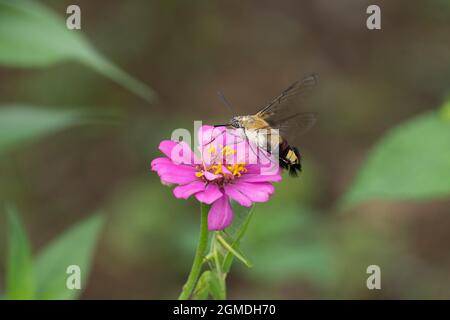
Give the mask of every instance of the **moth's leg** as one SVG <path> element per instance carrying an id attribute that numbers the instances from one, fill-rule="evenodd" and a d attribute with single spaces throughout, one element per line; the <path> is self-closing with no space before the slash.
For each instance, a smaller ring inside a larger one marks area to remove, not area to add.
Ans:
<path id="1" fill-rule="evenodd" d="M 234 144 L 238 144 L 243 142 L 247 140 L 241 136 L 238 135 L 231 132 L 228 132 L 228 134 L 233 136 L 239 139 L 242 139 L 239 141 L 233 141 L 225 144 L 222 146 L 228 146 Z"/>
<path id="2" fill-rule="evenodd" d="M 226 132 L 220 131 L 222 132 L 220 132 L 208 142 L 207 143 L 202 145 L 202 149 L 207 146 L 212 144 L 212 146 L 224 147 L 229 146 L 235 144 L 239 144 L 245 141 L 243 137 L 239 135 L 234 133 L 233 130 L 228 130 L 228 128 Z M 233 140 L 233 141 L 218 145 L 217 144 L 213 144 L 219 136 L 224 135 L 222 134 L 227 134 L 237 138 Z M 213 157 L 209 158 L 211 159 L 209 160 L 213 162 L 221 159 L 218 158 L 222 157 L 222 153 L 215 153 Z"/>
<path id="3" fill-rule="evenodd" d="M 208 142 L 204 144 L 201 145 L 201 147 L 207 146 L 216 140 L 218 136 L 219 137 L 222 133 L 220 132 Z"/>

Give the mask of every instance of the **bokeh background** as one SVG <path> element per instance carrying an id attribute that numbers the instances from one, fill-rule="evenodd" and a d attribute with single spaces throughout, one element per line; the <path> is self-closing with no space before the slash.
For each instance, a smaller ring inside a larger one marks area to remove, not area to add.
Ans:
<path id="1" fill-rule="evenodd" d="M 412 298 L 450 299 L 450 200 L 368 201 L 348 209 L 339 210 L 337 204 L 364 162 L 370 149 L 382 138 L 388 129 L 426 111 L 435 110 L 445 102 L 450 84 L 450 6 L 448 1 L 375 1 L 382 9 L 382 30 L 372 32 L 366 28 L 366 8 L 373 1 L 221 1 L 145 0 L 122 1 L 55 0 L 41 2 L 64 18 L 67 5 L 77 3 L 82 9 L 82 30 L 94 47 L 127 72 L 148 85 L 158 94 L 158 101 L 150 103 L 114 82 L 75 62 L 63 62 L 41 68 L 22 68 L 0 65 L 0 103 L 4 104 L 21 102 L 57 110 L 77 108 L 100 115 L 110 115 L 115 121 L 75 126 L 9 151 L 0 157 L 0 198 L 17 206 L 35 252 L 69 227 L 98 210 L 103 212 L 106 222 L 99 239 L 83 299 L 171 299 L 177 296 L 191 266 L 198 231 L 199 207 L 195 200 L 177 200 L 149 169 L 149 162 L 160 154 L 157 148 L 160 140 L 169 138 L 175 128 L 193 129 L 193 120 L 220 124 L 231 115 L 217 97 L 216 92 L 222 89 L 239 114 L 252 113 L 297 79 L 312 72 L 320 74 L 320 83 L 308 109 L 319 112 L 319 122 L 298 143 L 304 158 L 304 171 L 299 179 L 284 178 L 270 203 L 258 204 L 242 248 L 254 265 L 251 270 L 236 261 L 227 280 L 229 299 Z M 382 290 L 368 290 L 366 286 L 366 267 L 371 264 L 380 265 L 382 272 Z M 0 273 L 5 273 L 6 229 L 4 214 L 0 218 Z"/>

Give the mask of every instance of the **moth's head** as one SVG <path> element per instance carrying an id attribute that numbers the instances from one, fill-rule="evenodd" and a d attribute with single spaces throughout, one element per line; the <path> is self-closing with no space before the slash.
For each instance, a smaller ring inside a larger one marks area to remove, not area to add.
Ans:
<path id="1" fill-rule="evenodd" d="M 241 117 L 237 116 L 234 117 L 233 116 L 229 122 L 229 125 L 235 128 L 240 128 L 241 126 Z"/>

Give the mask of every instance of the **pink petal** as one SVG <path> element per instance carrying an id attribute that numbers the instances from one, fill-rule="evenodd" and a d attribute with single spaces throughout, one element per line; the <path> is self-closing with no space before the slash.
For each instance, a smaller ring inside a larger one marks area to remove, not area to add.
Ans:
<path id="1" fill-rule="evenodd" d="M 163 158 L 158 158 L 152 161 L 152 170 L 156 171 L 157 173 L 165 184 L 185 184 L 194 181 L 198 179 L 195 174 L 196 172 L 196 168 L 192 166 L 183 165 L 179 165 L 172 163 L 169 159 Z"/>
<path id="2" fill-rule="evenodd" d="M 267 182 L 253 183 L 248 183 L 243 181 L 237 180 L 233 185 L 236 189 L 249 198 L 252 202 L 264 202 L 268 201 L 270 196 L 274 191 L 273 185 Z"/>
<path id="3" fill-rule="evenodd" d="M 231 198 L 237 202 L 241 205 L 246 207 L 250 207 L 252 205 L 252 201 L 238 190 L 231 184 L 224 187 L 225 193 Z"/>
<path id="4" fill-rule="evenodd" d="M 199 179 L 195 176 L 196 171 L 195 168 L 188 166 L 180 165 L 176 165 L 171 163 L 167 163 L 163 164 L 159 163 L 156 167 L 152 168 L 157 172 L 161 179 L 165 184 L 186 184 L 194 181 Z"/>
<path id="5" fill-rule="evenodd" d="M 170 173 L 185 174 L 193 174 L 197 171 L 195 167 L 190 166 L 186 165 L 178 165 L 171 162 L 167 163 L 160 163 L 155 166 L 154 167 L 154 171 L 157 171 L 159 175 L 160 174 Z"/>
<path id="6" fill-rule="evenodd" d="M 155 158 L 151 163 L 151 169 L 154 171 L 161 172 L 167 170 L 165 171 L 170 171 L 174 170 L 188 172 L 194 172 L 196 171 L 196 167 L 188 165 L 182 165 L 173 163 L 170 159 L 166 158 Z"/>
<path id="7" fill-rule="evenodd" d="M 199 128 L 198 135 L 198 140 L 201 148 L 202 147 L 203 147 L 211 145 L 215 145 L 224 144 L 222 137 L 227 128 L 223 127 L 216 127 L 205 125 L 204 125 Z M 218 144 L 215 143 L 218 142 Z"/>
<path id="8" fill-rule="evenodd" d="M 160 175 L 160 177 L 161 181 L 165 184 L 176 184 L 183 185 L 194 181 L 198 178 L 194 175 L 192 176 L 188 176 L 173 174 L 162 174 L 164 175 Z"/>
<path id="9" fill-rule="evenodd" d="M 213 183 L 209 183 L 206 187 L 204 191 L 196 193 L 195 195 L 198 201 L 208 204 L 212 203 L 223 196 L 223 193 L 222 193 L 217 185 Z"/>
<path id="10" fill-rule="evenodd" d="M 220 177 L 219 175 L 216 175 L 208 171 L 205 171 L 204 174 L 205 178 L 209 181 L 212 181 Z"/>
<path id="11" fill-rule="evenodd" d="M 190 197 L 192 195 L 196 193 L 205 189 L 205 182 L 199 180 L 174 188 L 173 192 L 176 198 L 181 198 L 186 199 Z"/>
<path id="12" fill-rule="evenodd" d="M 246 170 L 247 168 L 246 174 L 259 174 L 261 173 L 261 169 L 260 165 L 252 164 L 250 165 L 246 165 Z"/>
<path id="13" fill-rule="evenodd" d="M 172 164 L 171 160 L 167 158 L 163 157 L 159 157 L 161 158 L 157 158 L 153 160 L 152 160 L 151 164 L 151 168 L 153 171 L 157 171 L 157 169 L 167 164 Z"/>
<path id="14" fill-rule="evenodd" d="M 222 172 L 227 175 L 232 175 L 232 174 L 229 169 L 225 166 L 222 166 Z"/>
<path id="15" fill-rule="evenodd" d="M 239 179 L 240 181 L 251 182 L 278 182 L 282 180 L 282 179 L 281 175 L 277 174 L 268 175 L 254 174 L 243 174 Z"/>
<path id="16" fill-rule="evenodd" d="M 162 152 L 176 164 L 187 164 L 192 165 L 202 163 L 199 159 L 198 160 L 188 144 L 183 141 L 179 142 L 170 140 L 165 140 L 160 143 L 159 148 Z"/>
<path id="17" fill-rule="evenodd" d="M 208 228 L 210 231 L 215 230 L 222 230 L 230 225 L 233 219 L 233 214 L 231 205 L 227 196 L 223 196 L 217 200 L 213 203 L 210 210 L 208 214 Z"/>
<path id="18" fill-rule="evenodd" d="M 178 144 L 177 143 L 176 141 L 168 140 L 164 140 L 160 142 L 159 147 L 160 151 L 164 153 L 168 158 L 171 158 L 172 149 Z"/>

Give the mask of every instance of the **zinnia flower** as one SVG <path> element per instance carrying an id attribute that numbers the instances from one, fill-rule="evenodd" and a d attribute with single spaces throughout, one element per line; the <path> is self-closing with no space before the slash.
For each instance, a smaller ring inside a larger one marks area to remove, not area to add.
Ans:
<path id="1" fill-rule="evenodd" d="M 274 191 L 273 182 L 281 181 L 280 168 L 267 172 L 263 172 L 264 165 L 258 161 L 249 161 L 249 152 L 253 147 L 246 141 L 236 142 L 236 135 L 230 134 L 224 127 L 216 128 L 209 126 L 202 126 L 199 131 L 200 157 L 199 159 L 186 143 L 169 140 L 165 140 L 160 143 L 159 148 L 166 156 L 154 159 L 151 163 L 152 170 L 157 172 L 163 184 L 172 185 L 179 185 L 172 190 L 176 198 L 186 199 L 194 195 L 199 202 L 211 205 L 208 215 L 208 230 L 221 230 L 227 227 L 232 223 L 233 215 L 230 198 L 245 207 L 249 207 L 255 202 L 267 202 Z M 243 153 L 238 150 L 245 150 Z"/>

